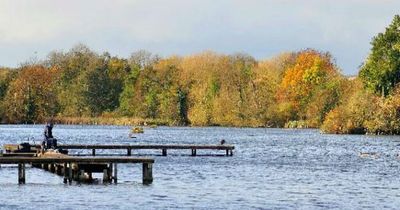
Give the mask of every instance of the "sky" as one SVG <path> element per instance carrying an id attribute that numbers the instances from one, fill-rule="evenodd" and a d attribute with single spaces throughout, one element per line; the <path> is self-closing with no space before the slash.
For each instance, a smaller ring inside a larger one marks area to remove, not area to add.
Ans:
<path id="1" fill-rule="evenodd" d="M 179 55 L 189 55 L 209 50 L 227 54 L 238 53 L 247 53 L 259 60 L 266 59 L 283 52 L 312 48 L 331 53 L 344 74 L 355 75 L 363 61 L 369 55 L 371 38 L 386 29 L 395 15 L 400 13 L 400 0 L 189 0 L 79 0 L 0 0 L 0 66 L 17 67 L 22 63 L 32 59 L 45 59 L 49 52 L 56 50 L 67 50 L 80 43 L 85 44 L 98 53 L 106 51 L 121 57 L 129 57 L 132 52 L 143 49 L 162 56 Z"/>

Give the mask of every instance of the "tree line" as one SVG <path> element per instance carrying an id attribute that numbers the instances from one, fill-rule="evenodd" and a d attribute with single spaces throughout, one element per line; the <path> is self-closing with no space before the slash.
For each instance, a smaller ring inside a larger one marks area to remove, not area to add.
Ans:
<path id="1" fill-rule="evenodd" d="M 71 118 L 98 118 L 115 119 L 119 118 L 150 119 L 162 124 L 202 126 L 213 125 L 226 126 L 277 127 L 300 128 L 304 127 L 319 128 L 328 133 L 375 133 L 396 134 L 400 133 L 400 91 L 397 87 L 400 80 L 400 17 L 396 16 L 386 31 L 373 38 L 371 53 L 360 69 L 359 75 L 355 78 L 348 78 L 343 75 L 330 54 L 313 49 L 308 49 L 295 52 L 286 52 L 265 60 L 258 60 L 247 54 L 242 53 L 227 55 L 209 51 L 187 56 L 179 56 L 161 57 L 143 50 L 135 52 L 128 58 L 113 56 L 106 52 L 100 54 L 81 44 L 65 52 L 61 51 L 52 51 L 45 60 L 25 64 L 16 69 L 0 68 L 0 118 L 3 123 L 41 123 L 50 118 L 62 119 Z"/>

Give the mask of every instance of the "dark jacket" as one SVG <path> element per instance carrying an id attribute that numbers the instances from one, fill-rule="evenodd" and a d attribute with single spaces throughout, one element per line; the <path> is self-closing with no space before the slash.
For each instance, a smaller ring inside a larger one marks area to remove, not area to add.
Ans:
<path id="1" fill-rule="evenodd" d="M 44 135 L 46 140 L 50 138 L 53 138 L 52 131 L 53 125 L 49 124 L 47 124 L 44 131 Z"/>

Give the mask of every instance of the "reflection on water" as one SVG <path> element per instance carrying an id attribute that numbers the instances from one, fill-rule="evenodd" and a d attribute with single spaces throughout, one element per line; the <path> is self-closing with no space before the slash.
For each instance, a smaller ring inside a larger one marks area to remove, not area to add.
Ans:
<path id="1" fill-rule="evenodd" d="M 145 128 L 144 134 L 137 134 L 135 138 L 129 138 L 130 127 L 116 126 L 65 126 L 59 125 L 54 128 L 54 135 L 58 138 L 60 143 L 112 144 L 217 144 L 222 139 L 226 139 L 229 144 L 234 144 L 236 148 L 232 157 L 206 156 L 190 157 L 190 151 L 169 151 L 167 157 L 159 156 L 161 151 L 135 151 L 134 154 L 153 155 L 156 162 L 153 169 L 154 183 L 145 187 L 141 183 L 141 165 L 119 164 L 119 185 L 63 185 L 61 177 L 33 168 L 27 168 L 27 185 L 17 186 L 17 169 L 12 166 L 1 166 L 0 171 L 0 209 L 37 209 L 38 205 L 45 209 L 128 209 L 132 208 L 147 209 L 176 208 L 180 207 L 193 208 L 233 209 L 244 208 L 302 208 L 317 209 L 336 208 L 343 209 L 366 208 L 397 208 L 400 204 L 400 194 L 398 146 L 400 142 L 400 137 L 353 136 L 345 135 L 322 135 L 316 130 L 296 130 L 233 128 L 187 128 L 169 127 Z M 41 140 L 43 126 L 15 125 L 0 125 L 0 144 L 9 143 L 18 143 L 28 140 Z M 224 151 L 198 151 L 198 154 L 224 154 Z M 95 151 L 111 154 L 126 152 L 125 151 Z M 75 150 L 78 154 L 89 154 L 91 151 Z"/>

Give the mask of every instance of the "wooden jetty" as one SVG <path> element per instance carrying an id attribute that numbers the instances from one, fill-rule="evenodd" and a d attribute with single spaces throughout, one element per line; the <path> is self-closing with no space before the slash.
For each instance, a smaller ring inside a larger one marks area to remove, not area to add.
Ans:
<path id="1" fill-rule="evenodd" d="M 40 145 L 31 145 L 27 143 L 20 144 L 22 145 L 10 144 L 4 145 L 5 152 L 0 157 L 0 164 L 18 164 L 18 181 L 21 185 L 25 183 L 25 165 L 30 164 L 34 167 L 40 168 L 64 177 L 64 183 L 70 183 L 74 180 L 80 182 L 89 182 L 93 181 L 92 177 L 92 173 L 103 173 L 103 182 L 112 182 L 113 179 L 116 184 L 118 179 L 117 174 L 117 165 L 121 163 L 128 163 L 135 164 L 140 163 L 143 165 L 142 172 L 143 176 L 142 178 L 143 184 L 149 184 L 153 182 L 152 168 L 155 159 L 145 158 L 123 157 L 79 157 L 66 155 L 70 149 L 88 149 L 92 150 L 91 155 L 96 156 L 96 150 L 102 149 L 127 150 L 126 156 L 132 156 L 132 150 L 160 150 L 163 156 L 167 156 L 167 150 L 190 150 L 192 156 L 197 156 L 197 150 L 225 150 L 227 156 L 232 156 L 235 147 L 231 145 L 195 145 L 185 144 L 181 145 L 177 144 L 165 145 L 113 145 L 109 144 L 105 145 L 91 144 L 87 145 L 77 144 L 62 144 L 57 146 L 58 152 L 51 150 L 42 150 Z"/>
<path id="2" fill-rule="evenodd" d="M 196 156 L 198 150 L 225 150 L 227 156 L 232 156 L 234 151 L 235 147 L 231 145 L 196 145 L 184 144 L 180 145 L 176 144 L 172 145 L 110 145 L 101 145 L 93 144 L 89 145 L 75 144 L 63 144 L 58 146 L 58 148 L 63 149 L 92 149 L 92 155 L 95 156 L 96 154 L 96 149 L 117 149 L 115 150 L 121 149 L 127 151 L 127 156 L 132 156 L 132 150 L 159 150 L 162 152 L 162 156 L 167 156 L 167 150 L 191 150 L 191 155 Z"/>
<path id="3" fill-rule="evenodd" d="M 154 159 L 146 158 L 122 157 L 115 157 L 105 158 L 95 157 L 91 158 L 83 157 L 74 157 L 63 155 L 64 156 L 50 157 L 0 157 L 0 164 L 18 164 L 18 184 L 25 184 L 25 164 L 31 164 L 35 167 L 39 167 L 62 176 L 64 176 L 64 183 L 71 183 L 73 179 L 79 181 L 85 180 L 85 177 L 91 180 L 91 173 L 95 172 L 99 172 L 99 168 L 103 174 L 103 181 L 110 181 L 114 180 L 114 183 L 117 183 L 117 164 L 122 163 L 129 163 L 134 164 L 141 163 L 143 166 L 142 172 L 143 176 L 142 179 L 144 184 L 149 184 L 153 182 L 152 169 L 152 164 L 154 163 Z"/>

